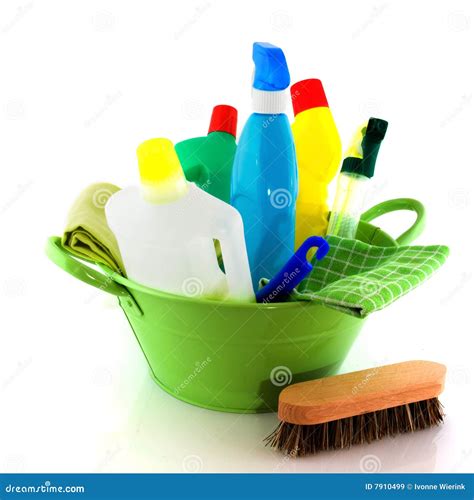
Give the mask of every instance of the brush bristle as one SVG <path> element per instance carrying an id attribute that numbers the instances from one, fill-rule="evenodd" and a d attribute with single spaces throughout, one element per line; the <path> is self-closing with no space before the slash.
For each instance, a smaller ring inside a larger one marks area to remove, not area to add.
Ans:
<path id="1" fill-rule="evenodd" d="M 292 456 L 300 456 L 309 455 L 322 451 L 347 448 L 353 445 L 368 443 L 378 440 L 386 436 L 394 436 L 401 433 L 411 432 L 438 425 L 443 421 L 444 414 L 442 405 L 437 397 L 422 401 L 364 414 L 315 425 L 298 425 L 285 422 L 281 422 L 274 432 L 265 439 L 266 445 L 275 448 Z"/>

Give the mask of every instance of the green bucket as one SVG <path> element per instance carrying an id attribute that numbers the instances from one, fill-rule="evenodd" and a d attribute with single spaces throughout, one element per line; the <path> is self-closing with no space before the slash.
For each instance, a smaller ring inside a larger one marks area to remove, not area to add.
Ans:
<path id="1" fill-rule="evenodd" d="M 156 383 L 176 398 L 198 406 L 221 411 L 244 413 L 276 411 L 279 392 L 285 385 L 334 374 L 343 362 L 365 321 L 323 306 L 307 302 L 271 304 L 257 304 L 221 302 L 178 296 L 151 289 L 120 276 L 104 266 L 98 271 L 79 260 L 62 247 L 58 237 L 50 237 L 47 246 L 47 255 L 51 260 L 73 276 L 105 292 L 116 295 L 142 349 Z M 379 246 L 408 244 L 420 234 L 424 223 L 424 208 L 418 201 L 410 199 L 397 199 L 381 203 L 364 213 L 357 234 L 358 239 Z M 378 216 L 397 210 L 412 210 L 418 214 L 414 225 L 396 240 L 369 222 Z"/>

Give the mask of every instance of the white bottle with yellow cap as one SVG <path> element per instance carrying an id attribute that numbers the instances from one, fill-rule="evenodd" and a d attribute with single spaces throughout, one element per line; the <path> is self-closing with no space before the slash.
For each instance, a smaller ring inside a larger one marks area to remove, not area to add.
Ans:
<path id="1" fill-rule="evenodd" d="M 187 182 L 172 143 L 166 139 L 151 139 L 141 144 L 137 149 L 141 186 L 125 188 L 111 196 L 105 208 L 107 221 L 117 240 L 128 278 L 147 286 L 176 294 L 198 297 L 222 298 L 226 297 L 246 301 L 255 300 L 251 281 L 241 216 L 233 207 L 202 190 L 192 183 Z M 215 250 L 214 239 L 220 242 L 225 273 L 220 268 Z"/>

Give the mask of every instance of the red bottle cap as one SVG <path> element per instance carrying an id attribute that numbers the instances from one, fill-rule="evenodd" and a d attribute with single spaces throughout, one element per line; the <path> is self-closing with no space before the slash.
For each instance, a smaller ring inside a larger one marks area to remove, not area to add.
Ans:
<path id="1" fill-rule="evenodd" d="M 320 107 L 329 107 L 321 81 L 318 79 L 307 79 L 296 83 L 291 86 L 291 97 L 295 116 L 299 113 L 309 109 Z"/>
<path id="2" fill-rule="evenodd" d="M 213 108 L 208 134 L 212 132 L 225 132 L 230 134 L 236 137 L 237 121 L 237 116 L 238 114 L 237 109 L 229 105 L 218 105 Z"/>

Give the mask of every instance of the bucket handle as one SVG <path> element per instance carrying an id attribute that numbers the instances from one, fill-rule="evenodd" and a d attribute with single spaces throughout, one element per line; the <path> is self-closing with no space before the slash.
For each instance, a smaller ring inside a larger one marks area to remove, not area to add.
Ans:
<path id="1" fill-rule="evenodd" d="M 137 314 L 141 316 L 143 313 L 128 289 L 124 286 L 114 281 L 112 277 L 107 276 L 85 264 L 62 246 L 60 237 L 52 236 L 47 241 L 45 251 L 49 259 L 69 274 L 78 279 L 94 287 L 123 299 L 125 304 L 129 307 Z"/>
<path id="2" fill-rule="evenodd" d="M 423 204 L 417 200 L 409 198 L 396 198 L 398 199 L 387 200 L 376 205 L 369 209 L 361 215 L 361 219 L 365 222 L 370 222 L 380 216 L 394 211 L 403 210 L 416 211 L 417 217 L 412 226 L 395 240 L 398 245 L 408 245 L 414 241 L 422 232 L 425 226 L 426 220 L 426 213 Z"/>

